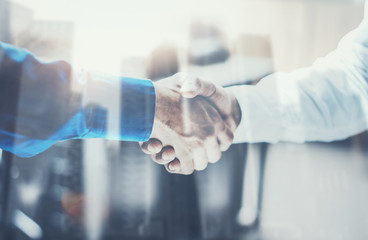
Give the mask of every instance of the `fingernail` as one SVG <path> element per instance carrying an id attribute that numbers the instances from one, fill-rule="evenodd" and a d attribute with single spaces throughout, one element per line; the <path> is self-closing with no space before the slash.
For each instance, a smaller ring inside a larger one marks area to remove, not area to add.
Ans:
<path id="1" fill-rule="evenodd" d="M 175 156 L 172 156 L 172 155 L 165 152 L 162 154 L 162 156 L 163 160 L 167 161 L 171 161 L 175 159 Z"/>
<path id="2" fill-rule="evenodd" d="M 170 171 L 176 171 L 176 169 L 173 165 L 172 167 L 172 164 L 169 164 L 168 167 Z"/>
<path id="3" fill-rule="evenodd" d="M 159 148 L 151 145 L 148 145 L 147 148 L 150 152 L 155 153 L 157 153 L 161 150 L 157 149 Z"/>

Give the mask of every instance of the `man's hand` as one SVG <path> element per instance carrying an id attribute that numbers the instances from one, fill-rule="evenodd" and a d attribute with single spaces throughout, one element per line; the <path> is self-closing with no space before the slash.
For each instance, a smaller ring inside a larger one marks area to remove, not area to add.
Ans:
<path id="1" fill-rule="evenodd" d="M 155 83 L 156 97 L 156 110 L 154 123 L 151 137 L 153 138 L 152 143 L 159 143 L 161 147 L 157 154 L 152 156 L 153 160 L 160 164 L 165 164 L 167 170 L 171 172 L 186 174 L 190 174 L 195 170 L 202 170 L 207 167 L 208 162 L 215 162 L 219 160 L 221 156 L 221 148 L 227 148 L 231 144 L 233 137 L 232 132 L 217 110 L 203 97 L 199 96 L 191 98 L 183 98 L 179 92 L 184 75 L 182 74 L 177 74 L 173 76 Z M 143 143 L 142 147 L 143 151 L 152 155 L 147 145 Z"/>
<path id="2" fill-rule="evenodd" d="M 160 81 L 155 84 L 156 92 L 156 115 L 151 139 L 147 142 L 141 144 L 142 149 L 145 153 L 150 154 L 153 160 L 160 164 L 164 164 L 167 170 L 171 172 L 186 174 L 190 174 L 195 170 L 202 170 L 207 166 L 208 162 L 213 163 L 218 161 L 221 156 L 221 151 L 226 151 L 231 144 L 233 139 L 233 133 L 240 121 L 240 109 L 234 96 L 227 92 L 222 88 L 208 82 L 202 81 L 196 78 L 190 78 L 182 72 L 169 78 Z"/>

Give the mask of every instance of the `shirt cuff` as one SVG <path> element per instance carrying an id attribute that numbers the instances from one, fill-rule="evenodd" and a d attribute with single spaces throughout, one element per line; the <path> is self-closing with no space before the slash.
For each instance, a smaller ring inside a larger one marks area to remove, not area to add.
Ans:
<path id="1" fill-rule="evenodd" d="M 121 140 L 130 141 L 147 141 L 151 135 L 154 119 L 155 113 L 156 99 L 154 86 L 152 81 L 139 79 L 129 78 L 124 77 L 122 80 L 121 111 Z"/>
<path id="2" fill-rule="evenodd" d="M 138 79 L 123 77 L 118 77 L 96 73 L 87 73 L 80 76 L 85 76 L 87 80 L 83 82 L 83 77 L 79 77 L 79 82 L 82 82 L 83 95 L 83 102 L 86 125 L 86 130 L 81 138 L 100 138 L 124 141 L 144 141 L 148 140 L 151 134 L 154 120 L 156 100 L 154 85 L 150 80 Z"/>
<path id="3" fill-rule="evenodd" d="M 275 99 L 274 88 L 260 90 L 260 86 L 242 85 L 244 86 L 234 86 L 225 89 L 233 93 L 238 101 L 241 111 L 241 120 L 234 134 L 234 143 L 239 143 L 246 142 L 250 143 L 265 142 L 269 142 L 273 143 L 278 141 L 280 134 L 280 120 L 278 114 L 277 99 Z"/>

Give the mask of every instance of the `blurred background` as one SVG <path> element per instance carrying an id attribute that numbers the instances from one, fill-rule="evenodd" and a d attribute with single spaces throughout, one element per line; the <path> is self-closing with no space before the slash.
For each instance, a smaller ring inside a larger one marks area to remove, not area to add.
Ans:
<path id="1" fill-rule="evenodd" d="M 100 140 L 72 140 L 59 143 L 42 154 L 29 159 L 21 159 L 3 151 L 0 166 L 0 239 L 9 240 L 38 239 L 234 239 L 337 239 L 368 239 L 368 133 L 363 133 L 346 140 L 332 143 L 280 144 L 236 144 L 223 154 L 222 161 L 190 176 L 171 175 L 141 152 L 137 143 Z M 167 77 L 179 71 L 185 71 L 221 85 L 255 84 L 263 77 L 275 71 L 287 71 L 312 64 L 314 60 L 335 49 L 340 38 L 356 27 L 363 18 L 363 0 L 189 0 L 137 0 L 133 1 L 117 0 L 94 1 L 80 0 L 0 0 L 0 40 L 28 49 L 44 60 L 66 59 L 75 66 L 111 74 L 156 80 Z"/>

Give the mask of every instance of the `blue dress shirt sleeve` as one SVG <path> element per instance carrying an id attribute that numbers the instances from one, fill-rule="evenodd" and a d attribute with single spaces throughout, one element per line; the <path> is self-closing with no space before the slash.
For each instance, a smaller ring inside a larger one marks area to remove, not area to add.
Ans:
<path id="1" fill-rule="evenodd" d="M 58 61 L 47 63 L 40 60 L 26 50 L 4 43 L 0 43 L 0 148 L 13 153 L 21 157 L 31 157 L 47 149 L 58 141 L 70 139 L 101 138 L 116 139 L 126 141 L 147 141 L 152 129 L 155 111 L 155 90 L 152 82 L 148 80 L 102 75 L 87 72 L 81 73 L 74 70 L 68 62 Z M 107 104 L 111 92 L 119 97 L 118 101 Z M 110 115 L 111 106 L 119 106 L 119 109 L 115 115 Z M 119 121 L 116 128 L 108 130 L 109 123 Z"/>

